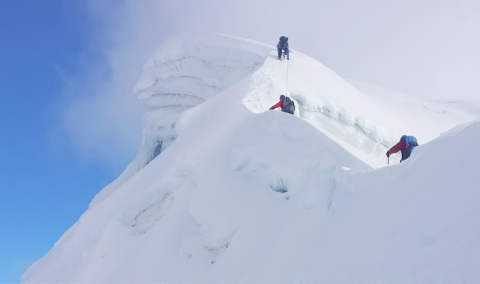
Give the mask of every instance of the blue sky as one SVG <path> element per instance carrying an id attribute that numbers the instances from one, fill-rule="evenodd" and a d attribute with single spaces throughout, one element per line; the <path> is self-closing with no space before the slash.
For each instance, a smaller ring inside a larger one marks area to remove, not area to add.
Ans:
<path id="1" fill-rule="evenodd" d="M 91 64 L 81 61 L 80 54 L 85 53 L 91 43 L 88 37 L 92 30 L 92 20 L 77 1 L 49 0 L 36 1 L 16 0 L 14 1 L 0 1 L 0 36 L 1 40 L 0 65 L 0 129 L 1 135 L 0 146 L 0 282 L 18 282 L 25 269 L 49 250 L 60 236 L 78 219 L 96 193 L 116 177 L 120 172 L 105 164 L 84 162 L 68 145 L 67 139 L 55 134 L 53 130 L 57 127 L 59 118 L 59 102 L 64 94 L 65 83 L 64 76 L 78 73 L 78 66 Z M 101 60 L 101 55 L 88 50 L 89 61 L 96 58 Z"/>
<path id="2" fill-rule="evenodd" d="M 156 0 L 1 0 L 0 5 L 0 140 L 0 282 L 18 282 L 25 269 L 49 250 L 58 239 L 83 213 L 96 193 L 118 176 L 135 154 L 141 139 L 142 109 L 131 94 L 135 83 L 141 77 L 143 64 L 165 38 L 177 33 L 218 32 L 260 40 L 274 45 L 281 34 L 289 36 L 291 46 L 317 59 L 345 78 L 357 80 L 432 99 L 480 100 L 478 78 L 480 71 L 479 1 L 433 0 L 367 0 L 363 1 L 341 0 L 299 0 L 295 2 L 283 0 Z"/>

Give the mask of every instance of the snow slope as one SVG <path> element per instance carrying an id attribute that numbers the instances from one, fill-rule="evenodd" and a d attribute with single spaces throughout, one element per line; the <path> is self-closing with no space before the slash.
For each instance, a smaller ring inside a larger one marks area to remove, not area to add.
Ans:
<path id="1" fill-rule="evenodd" d="M 397 98 L 377 97 L 360 92 L 323 65 L 296 51 L 291 52 L 291 62 L 277 61 L 272 47 L 252 41 L 222 36 L 175 39 L 169 42 L 147 63 L 145 73 L 136 88 L 136 94 L 148 107 L 143 144 L 136 159 L 121 177 L 97 195 L 89 208 L 44 257 L 27 270 L 22 279 L 24 283 L 55 282 L 135 282 L 139 283 L 180 282 L 479 282 L 480 275 L 475 265 L 480 259 L 479 231 L 475 218 L 480 212 L 479 199 L 480 178 L 475 173 L 480 164 L 472 154 L 480 139 L 480 120 L 462 125 L 430 143 L 424 143 L 439 136 L 441 132 L 473 117 L 460 112 L 416 101 L 420 106 L 409 113 L 410 100 L 399 106 Z M 395 143 L 402 130 L 414 135 L 417 130 L 427 134 L 416 135 L 421 144 L 407 161 L 399 165 L 374 170 L 367 164 L 374 165 L 389 143 Z M 286 86 L 288 66 L 288 93 L 297 101 L 296 117 L 277 111 L 264 111 L 274 104 Z M 417 122 L 414 126 L 397 117 L 415 116 Z M 175 135 L 174 143 L 163 144 L 169 135 Z"/>
<path id="2" fill-rule="evenodd" d="M 262 255 L 269 256 L 268 246 L 281 232 L 299 220 L 289 216 L 295 212 L 301 216 L 308 212 L 314 213 L 309 218 L 325 215 L 330 205 L 336 185 L 335 177 L 343 166 L 368 170 L 367 166 L 303 120 L 280 112 L 268 112 L 257 115 L 250 113 L 238 99 L 245 84 L 239 84 L 205 103 L 182 114 L 179 123 L 180 133 L 176 142 L 133 177 L 102 201 L 91 207 L 69 231 L 60 239 L 52 250 L 26 273 L 23 280 L 28 282 L 201 282 L 232 278 L 239 279 L 255 259 Z M 227 266 L 220 276 L 211 273 L 222 263 Z M 231 265 L 224 257 L 233 257 Z"/>

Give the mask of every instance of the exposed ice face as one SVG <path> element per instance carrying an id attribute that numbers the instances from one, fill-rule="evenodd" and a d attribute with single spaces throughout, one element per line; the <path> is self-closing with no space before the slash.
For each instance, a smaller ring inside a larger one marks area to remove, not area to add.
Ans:
<path id="1" fill-rule="evenodd" d="M 175 126 L 181 112 L 198 105 L 210 99 L 240 79 L 260 66 L 272 48 L 229 37 L 216 35 L 201 38 L 187 39 L 180 37 L 172 39 L 160 47 L 159 51 L 144 65 L 144 73 L 134 89 L 134 93 L 147 107 L 145 118 L 142 144 L 136 159 L 136 168 L 135 172 L 142 168 L 174 142 L 177 137 Z"/>

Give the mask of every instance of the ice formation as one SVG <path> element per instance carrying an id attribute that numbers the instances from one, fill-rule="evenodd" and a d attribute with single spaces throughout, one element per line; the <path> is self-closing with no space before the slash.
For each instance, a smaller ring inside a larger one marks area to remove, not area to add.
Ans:
<path id="1" fill-rule="evenodd" d="M 142 168 L 163 151 L 176 139 L 178 134 L 175 128 L 180 113 L 188 109 L 196 106 L 210 99 L 230 86 L 237 81 L 261 66 L 267 54 L 272 50 L 268 46 L 254 45 L 235 39 L 226 40 L 222 37 L 194 38 L 187 38 L 179 36 L 170 40 L 161 46 L 158 52 L 148 60 L 144 67 L 144 74 L 135 87 L 134 93 L 147 107 L 142 145 L 136 160 L 138 169 Z"/>

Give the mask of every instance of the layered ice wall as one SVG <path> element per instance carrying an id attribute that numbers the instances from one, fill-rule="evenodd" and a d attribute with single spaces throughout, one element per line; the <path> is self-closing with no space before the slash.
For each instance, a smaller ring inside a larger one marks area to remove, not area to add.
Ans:
<path id="1" fill-rule="evenodd" d="M 134 89 L 134 95 L 147 106 L 145 118 L 142 144 L 137 157 L 134 172 L 142 168 L 172 144 L 177 139 L 176 123 L 181 112 L 205 102 L 230 86 L 241 78 L 258 68 L 263 62 L 271 50 L 271 46 L 256 44 L 230 37 L 214 35 L 201 37 L 189 38 L 181 36 L 171 39 L 160 47 L 158 52 L 148 60 L 144 67 L 144 73 Z"/>

